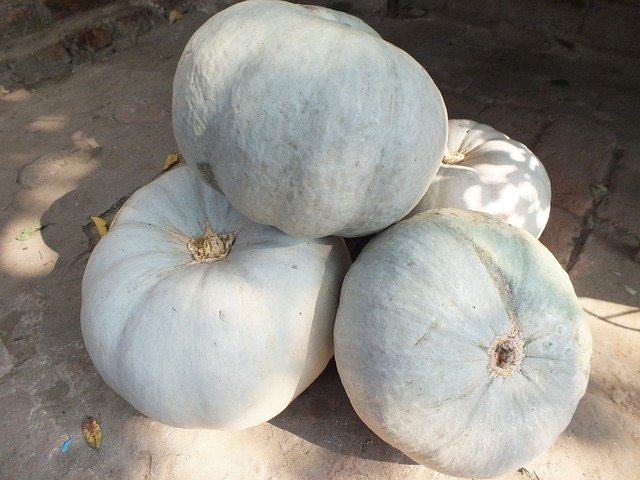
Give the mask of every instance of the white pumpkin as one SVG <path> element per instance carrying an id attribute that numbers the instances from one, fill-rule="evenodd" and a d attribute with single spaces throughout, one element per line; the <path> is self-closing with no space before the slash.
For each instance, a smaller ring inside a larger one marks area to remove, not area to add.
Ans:
<path id="1" fill-rule="evenodd" d="M 421 464 L 445 474 L 466 477 L 492 477 L 514 470 L 544 452 L 567 426 L 587 386 L 592 339 L 571 282 L 552 254 L 528 233 L 487 214 L 453 209 L 438 209 L 416 215 L 387 229 L 368 243 L 345 277 L 335 327 L 335 356 L 340 378 L 358 415 L 377 435 Z"/>
<path id="2" fill-rule="evenodd" d="M 85 345 L 96 368 L 110 386 L 143 414 L 173 426 L 235 430 L 254 426 L 277 415 L 322 372 L 333 353 L 332 332 L 341 281 L 350 261 L 342 239 L 305 240 L 292 238 L 274 228 L 253 223 L 235 212 L 223 196 L 208 186 L 189 167 L 181 167 L 163 176 L 137 191 L 122 207 L 105 237 L 97 245 L 90 258 L 83 278 L 81 320 Z"/>
<path id="3" fill-rule="evenodd" d="M 489 126 L 469 120 L 454 119 L 449 121 L 449 135 L 443 163 L 425 194 L 409 216 L 431 209 L 448 207 L 472 210 L 492 214 L 513 225 L 524 229 L 539 238 L 547 223 L 550 212 L 551 190 L 549 178 L 543 165 L 535 155 L 523 144 L 513 140 Z"/>
<path id="4" fill-rule="evenodd" d="M 447 116 L 441 94 L 425 70 L 408 54 L 385 41 L 362 21 L 345 13 L 270 0 L 250 0 L 233 5 L 212 17 L 191 38 L 178 64 L 173 87 L 173 126 L 176 140 L 188 164 L 200 170 L 212 185 L 222 191 L 237 210 L 255 222 L 274 225 L 291 235 L 314 238 L 335 234 L 352 237 L 379 231 L 407 214 L 420 201 L 439 166 L 446 142 Z"/>

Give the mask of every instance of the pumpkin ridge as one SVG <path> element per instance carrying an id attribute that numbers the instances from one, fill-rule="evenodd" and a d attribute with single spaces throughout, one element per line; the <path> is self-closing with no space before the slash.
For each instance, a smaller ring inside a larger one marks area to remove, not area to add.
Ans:
<path id="1" fill-rule="evenodd" d="M 519 371 L 525 356 L 524 351 L 525 343 L 521 334 L 521 330 L 516 318 L 515 296 L 512 283 L 487 251 L 476 243 L 471 237 L 458 229 L 449 225 L 452 229 L 465 238 L 471 245 L 479 260 L 491 279 L 506 311 L 510 325 L 509 331 L 496 337 L 487 350 L 489 361 L 488 367 L 493 376 L 508 377 Z"/>

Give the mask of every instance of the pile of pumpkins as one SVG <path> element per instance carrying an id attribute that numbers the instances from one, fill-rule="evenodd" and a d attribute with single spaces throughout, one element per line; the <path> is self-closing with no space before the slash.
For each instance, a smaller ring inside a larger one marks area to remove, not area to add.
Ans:
<path id="1" fill-rule="evenodd" d="M 82 285 L 82 332 L 89 355 L 105 382 L 142 413 L 172 426 L 229 430 L 251 428 L 276 416 L 315 380 L 334 354 L 341 381 L 357 414 L 378 436 L 419 463 L 446 474 L 489 478 L 516 469 L 545 451 L 567 426 L 587 385 L 591 347 L 590 333 L 568 276 L 549 251 L 537 242 L 550 214 L 550 184 L 543 165 L 527 147 L 488 126 L 465 120 L 448 120 L 441 93 L 422 66 L 359 19 L 338 11 L 271 0 L 248 0 L 217 13 L 192 36 L 178 64 L 173 89 L 174 134 L 186 163 L 140 189 L 125 203 L 89 259 Z M 376 234 L 352 264 L 343 238 Z"/>

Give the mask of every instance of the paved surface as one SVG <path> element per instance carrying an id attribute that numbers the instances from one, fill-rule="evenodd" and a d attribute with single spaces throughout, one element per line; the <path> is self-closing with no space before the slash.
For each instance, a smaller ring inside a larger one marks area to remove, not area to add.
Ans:
<path id="1" fill-rule="evenodd" d="M 139 415 L 101 381 L 83 347 L 79 322 L 81 277 L 95 237 L 88 216 L 108 212 L 117 201 L 158 175 L 166 155 L 176 150 L 170 124 L 171 78 L 184 43 L 206 17 L 194 11 L 172 25 L 160 26 L 142 37 L 139 46 L 78 68 L 67 80 L 32 91 L 18 90 L 0 97 L 0 302 L 0 479 L 174 478 L 197 479 L 433 479 L 446 477 L 415 464 L 377 438 L 354 416 L 333 365 L 285 411 L 267 424 L 242 432 L 191 431 L 167 427 Z M 636 119 L 640 108 L 639 60 L 603 55 L 504 26 L 497 30 L 436 17 L 397 19 L 374 16 L 366 19 L 389 40 L 403 48 L 425 65 L 443 92 L 452 118 L 466 117 L 485 122 L 530 146 L 547 167 L 555 194 L 551 220 L 542 239 L 569 272 L 585 308 L 595 338 L 590 386 L 570 426 L 546 455 L 504 479 L 636 479 L 640 465 L 640 264 L 632 261 L 640 238 L 640 143 Z M 79 425 L 87 414 L 100 419 L 105 437 L 98 453 L 85 445 Z M 14 239 L 27 226 L 39 223 L 48 226 L 23 242 Z M 65 454 L 60 448 L 67 439 L 73 440 Z"/>

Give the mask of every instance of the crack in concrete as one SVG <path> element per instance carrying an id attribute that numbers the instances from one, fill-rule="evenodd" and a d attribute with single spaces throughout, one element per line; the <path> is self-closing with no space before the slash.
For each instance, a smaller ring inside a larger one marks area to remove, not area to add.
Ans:
<path id="1" fill-rule="evenodd" d="M 556 122 L 556 118 L 548 118 L 543 121 L 538 131 L 534 136 L 530 143 L 529 147 L 532 151 L 536 150 L 538 145 L 542 139 L 549 130 L 552 125 Z"/>
<path id="2" fill-rule="evenodd" d="M 570 272 L 578 261 L 580 256 L 584 249 L 586 242 L 598 223 L 598 209 L 603 204 L 605 197 L 599 199 L 594 197 L 591 206 L 582 217 L 581 228 L 580 234 L 574 243 L 570 257 L 565 271 Z M 624 152 L 618 145 L 616 141 L 616 146 L 613 151 L 612 155 L 603 178 L 602 183 L 611 193 L 611 181 L 619 169 L 620 161 Z"/>

